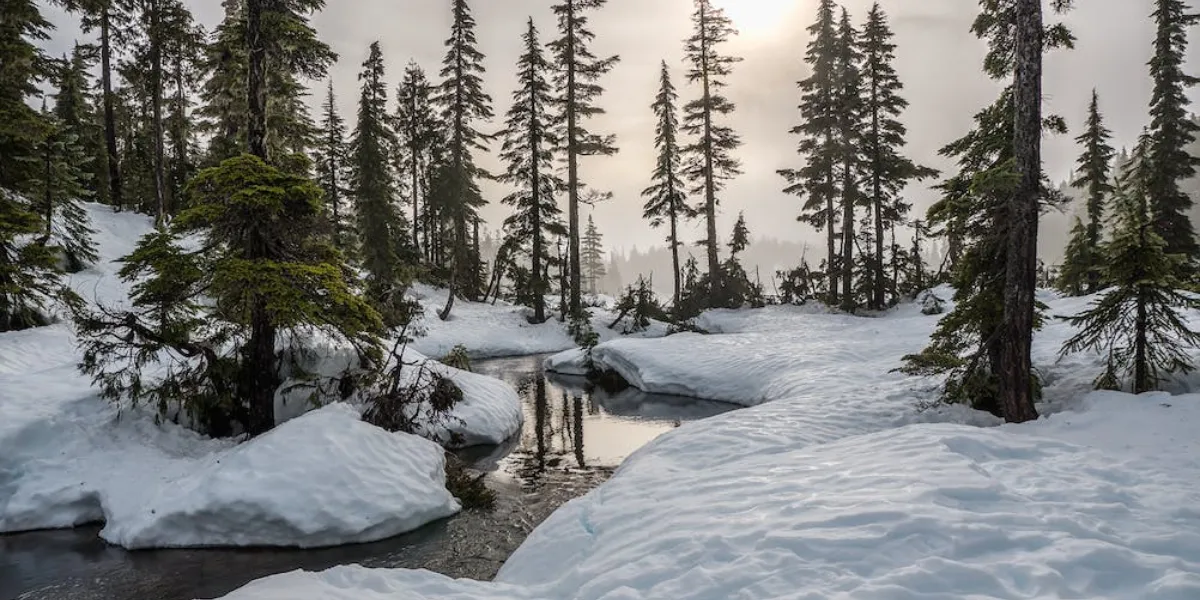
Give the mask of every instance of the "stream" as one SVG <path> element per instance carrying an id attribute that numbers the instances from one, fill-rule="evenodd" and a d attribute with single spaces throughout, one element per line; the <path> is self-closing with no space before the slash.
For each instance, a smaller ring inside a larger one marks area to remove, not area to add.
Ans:
<path id="1" fill-rule="evenodd" d="M 378 542 L 312 550 L 258 549 L 152 550 L 131 552 L 107 544 L 97 536 L 100 525 L 0 536 L 0 600 L 187 600 L 219 597 L 263 576 L 300 569 L 321 570 L 342 564 L 358 563 L 369 567 L 427 569 L 458 578 L 490 579 L 526 536 L 559 506 L 601 484 L 626 457 L 652 439 L 686 422 L 710 417 L 737 408 L 723 403 L 648 394 L 630 388 L 614 395 L 595 388 L 582 379 L 543 373 L 541 355 L 477 361 L 474 371 L 501 379 L 518 388 L 526 418 L 522 432 L 501 446 L 470 448 L 459 453 L 475 470 L 487 472 L 485 482 L 498 495 L 495 508 L 469 510 L 403 535 Z"/>

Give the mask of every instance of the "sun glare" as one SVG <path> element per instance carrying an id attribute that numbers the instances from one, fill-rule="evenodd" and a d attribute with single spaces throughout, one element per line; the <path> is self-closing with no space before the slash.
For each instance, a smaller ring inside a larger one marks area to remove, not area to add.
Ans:
<path id="1" fill-rule="evenodd" d="M 714 4 L 723 9 L 732 20 L 742 35 L 751 36 L 762 36 L 780 30 L 786 19 L 790 18 L 798 6 L 804 0 L 715 0 Z"/>

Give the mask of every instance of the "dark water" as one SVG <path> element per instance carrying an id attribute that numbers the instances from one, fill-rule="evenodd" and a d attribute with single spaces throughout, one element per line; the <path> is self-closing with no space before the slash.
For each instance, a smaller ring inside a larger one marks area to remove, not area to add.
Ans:
<path id="1" fill-rule="evenodd" d="M 359 563 L 371 567 L 424 568 L 454 577 L 489 579 L 532 530 L 561 504 L 585 493 L 604 481 L 626 456 L 660 434 L 686 422 L 733 410 L 733 405 L 640 393 L 634 389 L 615 394 L 594 390 L 581 379 L 544 375 L 540 356 L 479 361 L 474 370 L 503 379 L 520 390 L 527 419 L 523 431 L 503 446 L 467 449 L 461 453 L 477 470 L 487 471 L 487 485 L 497 492 L 497 506 L 490 510 L 470 510 L 391 539 L 373 543 L 314 550 L 251 549 L 231 550 L 159 550 L 131 552 L 107 545 L 97 536 L 98 526 L 0 536 L 0 600 L 186 600 L 219 597 L 255 579 L 297 569 L 320 570 L 341 564 Z"/>

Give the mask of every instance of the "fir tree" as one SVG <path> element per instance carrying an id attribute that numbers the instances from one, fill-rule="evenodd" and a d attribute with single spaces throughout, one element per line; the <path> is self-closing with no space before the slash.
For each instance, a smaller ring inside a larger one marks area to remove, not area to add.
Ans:
<path id="1" fill-rule="evenodd" d="M 750 234 L 745 220 L 744 213 L 740 213 L 734 227 L 729 244 L 730 255 L 734 259 L 750 245 Z"/>
<path id="2" fill-rule="evenodd" d="M 73 154 L 67 158 L 72 164 L 83 169 L 84 176 L 80 181 L 91 199 L 100 199 L 108 195 L 105 184 L 106 172 L 102 132 L 98 126 L 99 121 L 93 113 L 93 104 L 90 92 L 89 71 L 93 62 L 94 48 L 76 44 L 69 56 L 65 56 L 55 67 L 53 81 L 56 88 L 53 113 L 58 125 L 58 133 L 64 139 L 75 140 L 69 147 Z"/>
<path id="3" fill-rule="evenodd" d="M 0 157 L 0 190 L 28 192 L 36 180 L 40 165 L 36 159 L 38 147 L 48 132 L 48 124 L 26 101 L 38 93 L 36 82 L 48 75 L 45 69 L 47 62 L 37 44 L 47 39 L 51 26 L 42 16 L 33 0 L 0 0 L 0 13 L 5 17 L 0 23 L 0 87 Z"/>
<path id="4" fill-rule="evenodd" d="M 857 206 L 862 202 L 859 183 L 862 178 L 863 159 L 861 155 L 863 119 L 862 76 L 860 65 L 862 55 L 859 46 L 859 32 L 854 28 L 847 10 L 843 8 L 838 28 L 835 56 L 836 75 L 835 100 L 838 106 L 836 116 L 837 138 L 837 167 L 840 179 L 840 202 L 842 231 L 841 236 L 842 245 L 840 259 L 841 309 L 848 312 L 853 311 L 857 305 L 853 279 L 854 251 L 856 241 L 855 228 L 855 214 Z"/>
<path id="5" fill-rule="evenodd" d="M 523 36 L 524 50 L 517 63 L 519 84 L 513 95 L 513 104 L 507 115 L 500 158 L 507 164 L 507 170 L 499 179 L 518 188 L 515 192 L 504 198 L 502 203 L 515 207 L 515 213 L 505 220 L 506 235 L 527 253 L 530 259 L 529 281 L 519 293 L 530 301 L 534 310 L 533 322 L 540 323 L 546 321 L 545 296 L 551 290 L 546 275 L 549 251 L 549 239 L 566 235 L 556 197 L 567 186 L 554 172 L 554 151 L 561 143 L 554 131 L 552 111 L 555 103 L 549 78 L 551 67 L 538 40 L 538 33 L 531 18 Z"/>
<path id="6" fill-rule="evenodd" d="M 433 115 L 431 94 L 432 88 L 420 66 L 410 62 L 406 68 L 397 92 L 398 107 L 396 115 L 398 133 L 401 140 L 404 166 L 402 170 L 410 177 L 409 189 L 412 217 L 413 245 L 431 262 L 433 258 L 430 252 L 432 232 L 435 227 L 430 218 L 432 214 L 428 184 L 433 163 L 433 146 L 437 141 L 439 125 Z M 425 238 L 423 244 L 420 238 L 422 232 Z"/>
<path id="7" fill-rule="evenodd" d="M 92 236 L 94 232 L 81 202 L 92 198 L 86 186 L 88 175 L 86 168 L 90 161 L 76 137 L 70 133 L 61 119 L 47 112 L 44 119 L 51 124 L 51 132 L 42 143 L 39 156 L 42 172 L 35 197 L 37 209 L 42 218 L 42 230 L 38 243 L 59 249 L 65 254 L 67 271 L 77 272 L 98 259 Z"/>
<path id="8" fill-rule="evenodd" d="M 839 43 L 834 0 L 821 0 L 818 5 L 816 22 L 807 29 L 811 38 L 804 58 L 812 74 L 800 83 L 801 95 L 800 111 L 802 123 L 789 131 L 801 137 L 797 152 L 807 160 L 801 169 L 780 170 L 779 172 L 790 185 L 783 191 L 806 198 L 800 220 L 825 231 L 827 249 L 826 268 L 830 303 L 838 303 L 840 290 L 838 269 L 837 232 L 840 216 L 834 207 L 841 190 L 836 174 L 839 150 L 838 140 L 839 124 L 837 51 Z"/>
<path id="9" fill-rule="evenodd" d="M 1096 387 L 1104 389 L 1120 389 L 1126 381 L 1135 393 L 1152 391 L 1170 374 L 1191 372 L 1193 368 L 1187 351 L 1200 346 L 1200 334 L 1189 328 L 1183 313 L 1200 309 L 1200 299 L 1179 290 L 1184 284 L 1177 276 L 1185 256 L 1168 254 L 1166 242 L 1153 225 L 1149 194 L 1154 175 L 1148 155 L 1155 142 L 1145 136 L 1131 168 L 1120 178 L 1114 199 L 1113 238 L 1106 251 L 1105 278 L 1113 287 L 1082 313 L 1067 320 L 1080 331 L 1065 343 L 1062 350 L 1063 355 L 1084 351 L 1106 352 L 1106 368 L 1096 381 Z"/>
<path id="10" fill-rule="evenodd" d="M 152 405 L 165 412 L 179 404 L 211 435 L 232 435 L 239 426 L 253 436 L 273 428 L 275 397 L 285 377 L 318 383 L 328 377 L 305 373 L 300 363 L 299 332 L 318 328 L 356 346 L 364 370 L 380 357 L 377 335 L 382 327 L 378 314 L 352 293 L 340 255 L 317 234 L 323 217 L 321 190 L 309 180 L 283 173 L 254 156 L 242 156 L 202 172 L 191 184 L 189 203 L 165 231 L 148 234 L 125 260 L 120 276 L 134 286 L 129 310 L 104 309 L 76 315 L 83 355 L 81 370 L 92 377 L 106 398 Z M 141 368 L 150 363 L 169 365 L 164 378 L 145 378 Z M 201 235 L 205 241 L 193 249 L 183 247 L 183 237 Z M 275 351 L 280 341 L 287 343 L 283 352 Z M 266 334 L 268 345 L 255 338 Z"/>
<path id="11" fill-rule="evenodd" d="M 669 229 L 666 240 L 671 250 L 673 277 L 673 307 L 679 304 L 682 292 L 679 248 L 681 244 L 678 233 L 681 222 L 696 216 L 696 211 L 687 201 L 686 185 L 682 178 L 683 159 L 677 134 L 679 123 L 676 105 L 678 95 L 672 82 L 667 64 L 664 60 L 661 65 L 660 88 L 652 107 L 657 118 L 655 141 L 658 157 L 652 176 L 652 184 L 641 193 L 646 199 L 643 215 L 655 229 L 667 223 Z"/>
<path id="12" fill-rule="evenodd" d="M 409 238 L 400 212 L 396 184 L 390 162 L 397 140 L 387 113 L 387 92 L 384 80 L 385 70 L 380 44 L 373 42 L 360 74 L 361 89 L 356 126 L 350 144 L 351 187 L 353 191 L 359 246 L 358 252 L 367 275 L 367 295 L 384 316 L 387 323 L 393 326 L 402 323 L 403 315 L 396 312 L 400 305 L 405 287 L 402 259 Z"/>
<path id="13" fill-rule="evenodd" d="M 703 196 L 701 208 L 706 224 L 705 243 L 710 284 L 709 299 L 715 306 L 721 268 L 719 258 L 716 222 L 719 191 L 724 187 L 724 183 L 741 173 L 739 162 L 731 153 L 742 144 L 740 138 L 729 126 L 720 124 L 718 120 L 733 113 L 736 105 L 721 93 L 734 65 L 740 58 L 721 54 L 717 48 L 738 33 L 723 9 L 713 6 L 712 0 L 694 0 L 695 9 L 692 19 L 695 33 L 685 41 L 685 57 L 690 66 L 687 76 L 688 81 L 701 86 L 701 96 L 684 106 L 683 131 L 697 139 L 683 149 L 687 157 L 686 176 L 695 183 L 695 192 Z"/>
<path id="14" fill-rule="evenodd" d="M 468 226 L 476 221 L 479 208 L 486 204 L 477 181 L 488 174 L 475 164 L 473 153 L 477 150 L 486 150 L 487 135 L 477 129 L 477 122 L 492 119 L 491 99 L 483 90 L 482 75 L 485 71 L 483 64 L 484 54 L 478 50 L 475 32 L 476 23 L 466 0 L 452 0 L 453 23 L 450 36 L 445 43 L 447 51 L 440 74 L 443 79 L 435 94 L 435 102 L 447 127 L 446 170 L 441 180 L 442 189 L 437 193 L 445 202 L 441 208 L 443 215 L 453 224 L 450 292 L 447 304 L 439 315 L 443 320 L 449 317 L 455 296 L 460 294 L 471 300 L 479 296 L 480 280 L 479 257 L 474 255 Z"/>
<path id="15" fill-rule="evenodd" d="M 350 187 L 350 157 L 346 139 L 346 127 L 344 118 L 338 113 L 337 102 L 332 82 L 330 81 L 327 89 L 326 98 L 321 108 L 321 117 L 318 140 L 315 149 L 315 168 L 316 180 L 323 192 L 331 225 L 334 246 L 345 252 L 351 242 L 351 227 L 347 210 L 352 191 Z"/>
<path id="16" fill-rule="evenodd" d="M 916 164 L 901 153 L 906 142 L 907 128 L 898 119 L 909 103 L 900 95 L 904 88 L 893 66 L 895 46 L 887 16 L 877 1 L 869 12 L 862 36 L 865 125 L 864 129 L 862 155 L 866 163 L 865 192 L 868 196 L 874 227 L 874 263 L 872 267 L 873 288 L 870 298 L 871 307 L 877 310 L 887 306 L 887 289 L 896 285 L 894 277 L 890 287 L 885 271 L 884 250 L 884 234 L 905 220 L 911 207 L 899 194 L 909 182 L 935 177 L 938 171 Z"/>
<path id="17" fill-rule="evenodd" d="M 1055 283 L 1055 287 L 1066 295 L 1079 296 L 1092 292 L 1091 281 L 1099 281 L 1101 261 L 1097 255 L 1099 248 L 1094 247 L 1091 243 L 1089 227 L 1084 224 L 1082 220 L 1076 217 L 1066 247 L 1062 266 Z"/>
<path id="18" fill-rule="evenodd" d="M 579 172 L 579 158 L 583 156 L 615 154 L 617 150 L 614 137 L 592 133 L 585 128 L 584 122 L 591 117 L 605 112 L 595 104 L 604 89 L 596 82 L 614 67 L 619 60 L 617 56 L 602 58 L 595 56 L 589 47 L 595 36 L 588 26 L 588 12 L 603 8 L 608 0 L 563 0 L 551 8 L 558 19 L 558 26 L 561 37 L 550 43 L 557 69 L 555 81 L 562 109 L 565 131 L 564 147 L 567 164 L 570 293 L 569 298 L 571 315 L 581 314 L 581 288 L 580 205 L 583 186 Z"/>
<path id="19" fill-rule="evenodd" d="M 1150 109 L 1151 122 L 1149 134 L 1151 144 L 1147 151 L 1148 169 L 1147 190 L 1151 200 L 1154 227 L 1165 242 L 1167 253 L 1184 255 L 1190 264 L 1200 258 L 1200 247 L 1197 243 L 1194 228 L 1188 213 L 1194 203 L 1190 195 L 1181 188 L 1182 183 L 1196 174 L 1200 159 L 1189 152 L 1188 147 L 1195 139 L 1200 126 L 1189 114 L 1187 90 L 1196 84 L 1196 78 L 1183 72 L 1188 42 L 1188 28 L 1200 22 L 1200 15 L 1191 13 L 1185 0 L 1155 0 L 1154 18 L 1157 28 L 1154 43 L 1154 54 L 1149 64 L 1154 84 Z M 1188 266 L 1189 276 L 1195 270 Z"/>
<path id="20" fill-rule="evenodd" d="M 587 225 L 581 243 L 581 260 L 584 279 L 588 293 L 594 295 L 598 293 L 599 282 L 605 276 L 605 254 L 603 244 L 603 236 L 595 226 L 593 218 L 589 215 Z"/>
<path id="21" fill-rule="evenodd" d="M 1071 186 L 1084 192 L 1086 196 L 1087 223 L 1084 237 L 1077 239 L 1076 233 L 1072 231 L 1072 242 L 1077 251 L 1071 252 L 1068 245 L 1068 263 L 1073 260 L 1072 269 L 1086 278 L 1081 282 L 1071 282 L 1068 287 L 1075 290 L 1075 294 L 1096 292 L 1100 289 L 1101 254 L 1102 236 L 1101 232 L 1106 198 L 1114 191 L 1111 182 L 1111 169 L 1115 151 L 1109 143 L 1111 132 L 1105 125 L 1100 111 L 1098 93 L 1093 91 L 1084 133 L 1075 139 L 1084 149 L 1078 161 L 1078 176 L 1071 182 Z M 1064 277 L 1067 269 L 1064 263 Z"/>

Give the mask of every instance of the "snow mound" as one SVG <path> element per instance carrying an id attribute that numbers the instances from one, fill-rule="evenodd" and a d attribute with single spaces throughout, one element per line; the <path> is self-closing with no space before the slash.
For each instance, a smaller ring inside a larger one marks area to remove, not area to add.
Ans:
<path id="1" fill-rule="evenodd" d="M 574 348 L 551 356 L 545 359 L 544 368 L 547 372 L 573 376 L 583 376 L 589 374 L 588 361 L 588 352 L 580 348 Z"/>
<path id="2" fill-rule="evenodd" d="M 356 565 L 335 567 L 320 573 L 297 571 L 272 576 L 255 581 L 224 597 L 227 600 L 421 600 L 533 600 L 522 588 L 464 579 L 456 580 L 425 570 L 416 571 L 395 569 L 371 569 Z"/>
<path id="3" fill-rule="evenodd" d="M 411 530 L 457 512 L 459 505 L 444 486 L 443 450 L 438 445 L 413 435 L 389 433 L 361 421 L 357 410 L 345 404 L 335 404 L 293 420 L 256 439 L 208 457 L 182 477 L 152 492 L 139 504 L 122 503 L 109 508 L 101 538 L 127 548 L 231 546 L 280 546 L 315 547 L 380 540 Z"/>
<path id="4" fill-rule="evenodd" d="M 407 361 L 428 361 L 430 368 L 454 382 L 463 391 L 463 399 L 450 411 L 451 421 L 430 432 L 431 437 L 441 440 L 449 439 L 453 434 L 462 438 L 461 446 L 494 445 L 504 442 L 519 432 L 524 420 L 521 401 L 513 387 L 501 380 L 452 367 L 425 357 L 416 351 L 409 350 L 404 354 Z"/>

